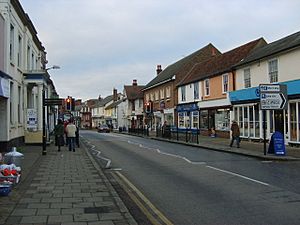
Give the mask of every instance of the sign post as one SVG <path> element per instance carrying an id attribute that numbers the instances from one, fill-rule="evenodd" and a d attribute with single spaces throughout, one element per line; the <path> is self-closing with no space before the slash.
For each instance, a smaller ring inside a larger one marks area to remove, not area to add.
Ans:
<path id="1" fill-rule="evenodd" d="M 278 84 L 261 84 L 259 85 L 260 97 L 260 108 L 263 112 L 263 125 L 264 151 L 264 155 L 266 155 L 266 110 L 282 110 L 287 108 L 287 87 L 286 85 Z"/>

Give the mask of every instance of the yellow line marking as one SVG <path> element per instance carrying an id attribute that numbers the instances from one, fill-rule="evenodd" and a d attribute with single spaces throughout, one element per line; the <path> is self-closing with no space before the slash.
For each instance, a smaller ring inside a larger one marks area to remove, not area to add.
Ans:
<path id="1" fill-rule="evenodd" d="M 165 223 L 167 225 L 173 225 L 173 223 L 166 218 L 148 199 L 124 176 L 120 172 L 116 171 L 115 173 L 134 191 L 145 203 L 145 204 L 149 206 L 153 212 L 157 215 L 159 219 Z M 141 209 L 149 219 L 152 223 L 152 221 L 148 216 L 148 215 L 156 220 L 148 211 L 138 199 L 131 193 L 129 194 L 127 190 L 126 192 L 131 196 L 132 194 L 133 196 L 139 203 L 135 202 L 137 203 L 137 205 L 141 206 Z M 153 224 L 161 224 L 157 222 L 156 222 Z"/>

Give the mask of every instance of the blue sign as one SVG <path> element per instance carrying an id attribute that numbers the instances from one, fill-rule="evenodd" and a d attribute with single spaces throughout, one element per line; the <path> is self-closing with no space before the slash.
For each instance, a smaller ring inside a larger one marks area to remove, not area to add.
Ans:
<path id="1" fill-rule="evenodd" d="M 272 135 L 269 147 L 268 152 L 269 153 L 277 155 L 285 155 L 286 153 L 284 141 L 284 137 L 282 133 L 277 131 Z"/>

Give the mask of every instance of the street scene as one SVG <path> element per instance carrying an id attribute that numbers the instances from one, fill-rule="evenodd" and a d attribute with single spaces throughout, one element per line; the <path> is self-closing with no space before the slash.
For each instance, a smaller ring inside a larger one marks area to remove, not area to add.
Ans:
<path id="1" fill-rule="evenodd" d="M 102 225 L 236 225 L 295 225 L 300 223 L 300 81 L 300 44 L 299 15 L 300 2 L 291 0 L 283 1 L 188 1 L 184 2 L 130 1 L 70 1 L 0 0 L 0 224 L 7 225 L 21 224 Z"/>

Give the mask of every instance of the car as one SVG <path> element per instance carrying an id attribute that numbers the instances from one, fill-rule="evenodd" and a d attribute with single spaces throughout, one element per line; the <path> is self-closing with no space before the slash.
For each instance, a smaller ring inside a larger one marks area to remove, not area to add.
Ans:
<path id="1" fill-rule="evenodd" d="M 101 125 L 98 127 L 98 132 L 110 133 L 108 132 L 110 132 L 110 128 L 105 124 Z"/>

